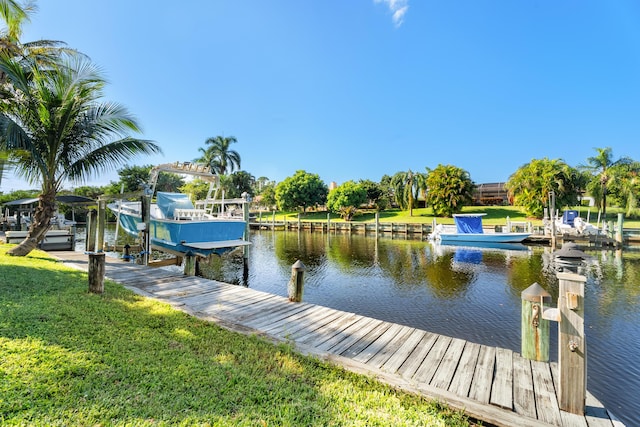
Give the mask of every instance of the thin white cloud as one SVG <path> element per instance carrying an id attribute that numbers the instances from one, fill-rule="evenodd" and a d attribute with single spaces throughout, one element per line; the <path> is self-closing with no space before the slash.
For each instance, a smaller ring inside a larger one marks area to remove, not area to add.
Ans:
<path id="1" fill-rule="evenodd" d="M 403 22 L 405 14 L 406 14 L 409 8 L 408 3 L 409 0 L 374 0 L 375 4 L 381 3 L 386 4 L 392 14 L 392 19 L 394 24 L 396 28 L 401 26 Z"/>

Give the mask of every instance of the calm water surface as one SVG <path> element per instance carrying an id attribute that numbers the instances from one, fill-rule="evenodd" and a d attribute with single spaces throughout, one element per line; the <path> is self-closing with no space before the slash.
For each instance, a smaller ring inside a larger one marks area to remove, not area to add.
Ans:
<path id="1" fill-rule="evenodd" d="M 549 248 L 527 247 L 522 250 L 491 250 L 435 246 L 428 242 L 318 233 L 261 231 L 252 233 L 248 277 L 243 277 L 241 260 L 237 257 L 215 257 L 203 269 L 204 275 L 218 280 L 245 285 L 251 288 L 286 296 L 292 265 L 299 258 L 307 268 L 305 275 L 304 301 L 414 327 L 486 345 L 504 347 L 520 353 L 520 330 L 521 292 L 536 281 L 550 293 L 556 306 L 558 287 L 553 259 Z M 588 342 L 588 389 L 628 426 L 640 426 L 640 252 L 626 249 L 622 251 L 587 251 L 592 257 L 579 271 L 587 277 L 585 289 L 585 326 Z M 552 321 L 550 358 L 557 361 L 557 327 Z"/>

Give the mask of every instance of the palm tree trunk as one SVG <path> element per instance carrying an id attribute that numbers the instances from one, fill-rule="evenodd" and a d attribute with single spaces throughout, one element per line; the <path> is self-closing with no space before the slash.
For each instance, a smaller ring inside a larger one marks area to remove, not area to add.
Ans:
<path id="1" fill-rule="evenodd" d="M 32 223 L 24 240 L 15 247 L 6 252 L 8 255 L 17 256 L 25 256 L 33 250 L 37 248 L 38 244 L 43 240 L 50 227 L 50 224 L 55 212 L 55 198 L 56 194 L 55 190 L 50 190 L 39 196 L 39 201 L 38 206 L 35 211 Z"/>

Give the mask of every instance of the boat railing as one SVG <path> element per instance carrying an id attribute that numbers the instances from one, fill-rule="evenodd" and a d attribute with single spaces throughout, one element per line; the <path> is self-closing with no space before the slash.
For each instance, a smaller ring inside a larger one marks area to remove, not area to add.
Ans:
<path id="1" fill-rule="evenodd" d="M 174 220 L 198 220 L 205 219 L 210 217 L 204 209 L 184 209 L 180 208 L 174 210 Z"/>

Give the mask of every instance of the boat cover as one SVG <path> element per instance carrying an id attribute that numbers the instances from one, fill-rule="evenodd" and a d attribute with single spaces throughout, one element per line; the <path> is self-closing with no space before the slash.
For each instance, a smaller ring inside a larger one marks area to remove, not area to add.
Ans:
<path id="1" fill-rule="evenodd" d="M 163 192 L 157 192 L 157 205 L 164 217 L 169 219 L 174 218 L 175 209 L 195 209 L 189 198 L 188 194 Z"/>
<path id="2" fill-rule="evenodd" d="M 454 220 L 456 225 L 457 231 L 460 234 L 479 234 L 483 233 L 482 220 L 481 216 L 454 216 Z"/>
<path id="3" fill-rule="evenodd" d="M 574 223 L 575 219 L 579 216 L 577 210 L 567 210 L 563 212 L 562 223 L 565 224 L 569 225 L 574 228 Z"/>

